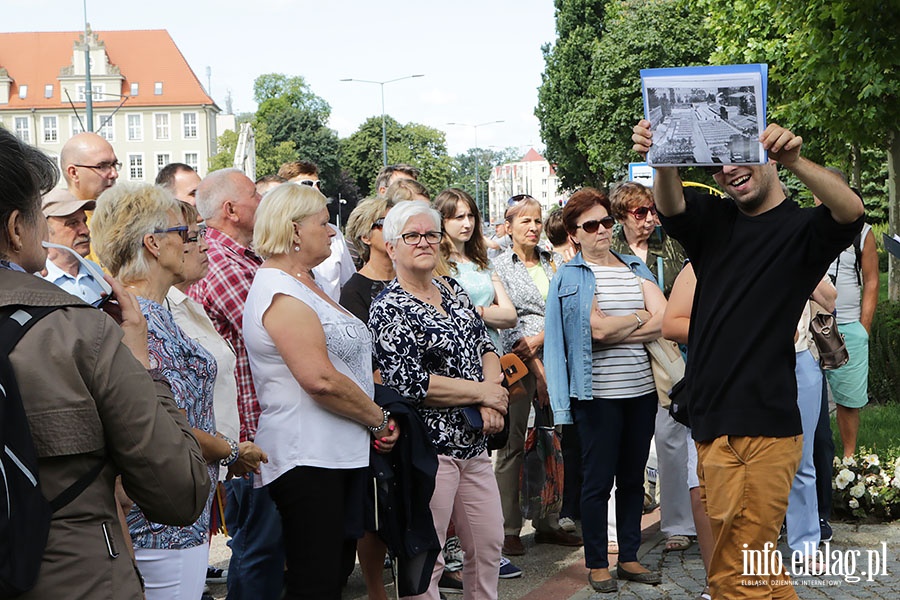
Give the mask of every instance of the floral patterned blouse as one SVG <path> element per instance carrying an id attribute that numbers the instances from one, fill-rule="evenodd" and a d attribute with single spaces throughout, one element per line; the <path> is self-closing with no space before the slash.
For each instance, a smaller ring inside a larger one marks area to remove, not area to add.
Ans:
<path id="1" fill-rule="evenodd" d="M 188 422 L 191 426 L 211 434 L 216 431 L 213 413 L 213 391 L 217 368 L 216 360 L 205 348 L 186 335 L 175 322 L 172 314 L 157 302 L 138 296 L 141 310 L 147 320 L 150 367 L 156 369 L 169 381 L 177 407 L 186 411 Z M 187 549 L 207 543 L 211 503 L 215 487 L 213 484 L 205 507 L 198 520 L 187 528 L 153 523 L 146 518 L 136 503 L 126 519 L 134 547 L 146 549 Z M 211 482 L 216 482 L 218 475 L 217 463 L 207 465 Z"/>
<path id="2" fill-rule="evenodd" d="M 499 277 L 517 311 L 518 323 L 515 328 L 500 331 L 504 352 L 510 352 L 512 347 L 519 338 L 536 335 L 544 331 L 544 314 L 546 301 L 536 286 L 525 265 L 511 248 L 494 258 L 491 264 L 494 271 Z M 556 270 L 557 258 L 552 254 L 537 246 L 541 265 L 545 272 L 548 280 L 552 280 Z"/>
<path id="3" fill-rule="evenodd" d="M 368 325 L 373 335 L 375 362 L 380 371 L 384 383 L 415 404 L 427 427 L 438 453 L 458 459 L 470 459 L 486 451 L 486 437 L 480 432 L 473 431 L 465 425 L 462 407 L 433 407 L 424 405 L 431 374 L 477 381 L 484 381 L 482 355 L 496 351 L 488 336 L 483 322 L 463 288 L 453 278 L 437 278 L 432 281 L 441 292 L 441 304 L 446 315 L 404 290 L 395 278 L 372 303 Z"/>

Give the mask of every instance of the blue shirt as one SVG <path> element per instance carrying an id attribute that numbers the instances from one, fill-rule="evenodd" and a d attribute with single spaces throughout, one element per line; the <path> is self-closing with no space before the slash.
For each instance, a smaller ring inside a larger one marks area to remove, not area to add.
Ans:
<path id="1" fill-rule="evenodd" d="M 544 362 L 549 396 L 555 424 L 573 424 L 569 399 L 593 400 L 592 379 L 592 339 L 590 323 L 590 314 L 596 286 L 596 277 L 579 252 L 572 260 L 560 266 L 551 283 L 546 305 L 545 318 Z M 656 282 L 651 272 L 639 257 L 611 252 L 638 276 Z"/>
<path id="2" fill-rule="evenodd" d="M 85 266 L 79 263 L 79 270 L 75 276 L 69 275 L 49 259 L 46 262 L 47 275 L 43 278 L 71 294 L 83 300 L 88 304 L 92 304 L 101 298 L 104 291 Z M 102 272 L 101 267 L 92 261 L 87 261 L 97 268 L 97 272 Z"/>

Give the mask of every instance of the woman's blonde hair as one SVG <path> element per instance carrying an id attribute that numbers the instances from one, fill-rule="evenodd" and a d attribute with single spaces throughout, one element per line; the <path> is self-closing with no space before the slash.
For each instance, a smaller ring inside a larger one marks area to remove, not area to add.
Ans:
<path id="1" fill-rule="evenodd" d="M 263 258 L 290 252 L 293 243 L 293 224 L 317 213 L 326 207 L 328 201 L 319 191 L 312 187 L 289 182 L 281 185 L 267 192 L 257 208 L 253 236 L 253 250 Z"/>
<path id="2" fill-rule="evenodd" d="M 385 198 L 392 202 L 408 201 L 417 199 L 416 196 L 422 196 L 430 201 L 431 197 L 424 185 L 415 180 L 406 178 L 397 180 L 388 187 L 385 192 Z"/>
<path id="3" fill-rule="evenodd" d="M 348 217 L 344 236 L 354 244 L 363 263 L 368 263 L 370 256 L 370 246 L 361 239 L 369 236 L 375 221 L 384 216 L 393 204 L 385 198 L 366 198 L 359 202 Z"/>
<path id="4" fill-rule="evenodd" d="M 123 281 L 136 281 L 144 278 L 149 274 L 151 265 L 144 251 L 144 236 L 169 227 L 170 213 L 180 217 L 182 213 L 177 200 L 160 187 L 148 184 L 120 183 L 104 191 L 97 200 L 91 223 L 92 246 L 102 264 L 115 277 Z"/>

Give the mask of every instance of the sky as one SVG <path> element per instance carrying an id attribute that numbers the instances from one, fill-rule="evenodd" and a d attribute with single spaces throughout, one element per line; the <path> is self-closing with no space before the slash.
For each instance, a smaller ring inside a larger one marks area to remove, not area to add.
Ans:
<path id="1" fill-rule="evenodd" d="M 534 109 L 544 64 L 541 47 L 556 40 L 553 0 L 468 0 L 407 2 L 396 0 L 216 0 L 162 0 L 127 2 L 87 0 L 87 20 L 94 30 L 166 29 L 202 83 L 207 85 L 206 67 L 211 69 L 211 95 L 224 112 L 229 91 L 235 113 L 256 111 L 252 95 L 253 80 L 263 72 L 302 76 L 314 92 L 331 104 L 330 126 L 343 138 L 351 134 L 369 117 L 381 115 L 381 85 L 339 81 L 346 78 L 385 81 L 419 73 L 425 76 L 384 85 L 385 112 L 402 123 L 417 122 L 445 131 L 448 149 L 454 155 L 476 145 L 485 148 L 517 147 L 523 155 L 529 148 L 543 149 Z M 0 30 L 6 32 L 83 30 L 85 0 L 0 0 Z M 451 122 L 478 125 L 496 121 L 504 122 L 476 127 L 447 125 Z"/>

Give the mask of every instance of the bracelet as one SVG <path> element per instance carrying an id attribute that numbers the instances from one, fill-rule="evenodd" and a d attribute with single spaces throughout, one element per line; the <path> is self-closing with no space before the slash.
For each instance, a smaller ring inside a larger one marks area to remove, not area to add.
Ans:
<path id="1" fill-rule="evenodd" d="M 633 315 L 636 319 L 638 323 L 637 329 L 640 329 L 644 324 L 644 322 L 637 313 L 633 313 Z"/>
<path id="2" fill-rule="evenodd" d="M 218 434 L 223 440 L 227 442 L 230 448 L 230 451 L 227 457 L 221 459 L 220 464 L 224 467 L 229 467 L 236 462 L 239 456 L 239 451 L 238 444 L 233 440 L 221 434 Z"/>
<path id="3" fill-rule="evenodd" d="M 378 425 L 373 427 L 374 426 L 367 426 L 367 429 L 373 434 L 387 426 L 391 413 L 383 408 L 381 408 L 383 414 L 383 418 L 382 422 Z"/>

